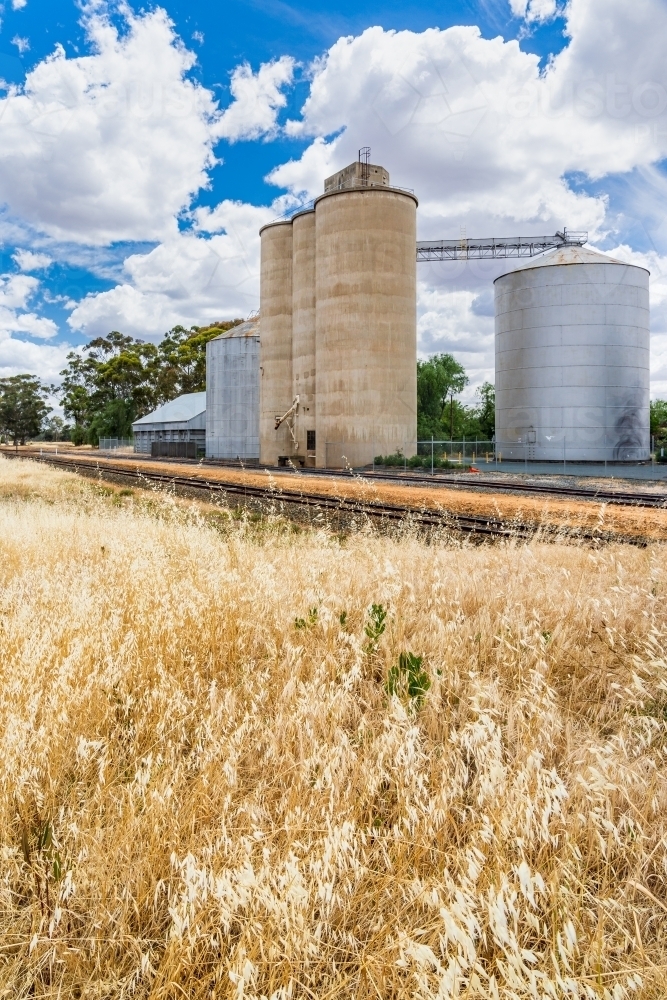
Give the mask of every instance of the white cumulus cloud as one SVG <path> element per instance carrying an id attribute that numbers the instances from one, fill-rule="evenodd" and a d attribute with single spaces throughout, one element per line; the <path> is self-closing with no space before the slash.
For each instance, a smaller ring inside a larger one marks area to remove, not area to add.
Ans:
<path id="1" fill-rule="evenodd" d="M 84 21 L 93 54 L 69 60 L 60 46 L 28 74 L 24 86 L 12 88 L 0 102 L 0 201 L 7 204 L 11 214 L 54 238 L 99 245 L 115 241 L 160 239 L 176 229 L 175 218 L 208 181 L 207 169 L 214 164 L 212 149 L 218 108 L 210 92 L 186 77 L 196 58 L 180 42 L 166 13 L 160 8 L 139 16 L 126 9 L 126 31 L 120 34 L 99 9 Z"/>
<path id="2" fill-rule="evenodd" d="M 513 14 L 517 17 L 524 18 L 528 23 L 533 22 L 542 23 L 551 20 L 563 11 L 564 4 L 560 4 L 555 0 L 510 0 L 510 7 Z"/>
<path id="3" fill-rule="evenodd" d="M 69 344 L 47 345 L 43 343 L 38 344 L 8 335 L 0 327 L 0 377 L 7 377 L 18 374 L 27 373 L 35 375 L 47 383 L 60 382 L 60 373 L 66 365 L 66 355 L 71 349 Z"/>
<path id="4" fill-rule="evenodd" d="M 27 0 L 12 0 L 12 10 L 20 10 L 26 7 L 27 4 Z"/>
<path id="5" fill-rule="evenodd" d="M 230 141 L 254 139 L 276 135 L 278 113 L 286 104 L 286 97 L 282 90 L 292 82 L 295 62 L 291 57 L 284 56 L 273 62 L 262 64 L 256 74 L 247 62 L 236 67 L 232 74 L 230 88 L 234 100 L 224 112 L 216 129 L 217 135 Z"/>
<path id="6" fill-rule="evenodd" d="M 53 261 L 51 257 L 46 254 L 32 251 L 25 249 L 17 249 L 12 256 L 19 269 L 24 272 L 47 269 Z"/>
<path id="7" fill-rule="evenodd" d="M 19 35 L 15 35 L 11 40 L 11 44 L 15 46 L 18 50 L 21 55 L 30 49 L 30 44 L 28 39 Z"/>
<path id="8" fill-rule="evenodd" d="M 38 279 L 32 276 L 21 274 L 0 276 L 0 337 L 7 337 L 14 333 L 26 333 L 33 337 L 49 340 L 57 334 L 57 326 L 52 320 L 40 316 L 29 310 L 29 301 L 39 288 L 40 283 Z"/>
<path id="9" fill-rule="evenodd" d="M 89 336 L 105 333 L 112 328 L 143 338 L 159 337 L 174 325 L 202 325 L 217 320 L 246 316 L 259 307 L 259 228 L 275 216 L 274 210 L 228 201 L 220 204 L 214 210 L 200 209 L 196 215 L 198 231 L 213 234 L 206 238 L 196 233 L 176 234 L 149 253 L 128 257 L 124 266 L 126 280 L 108 291 L 87 296 L 74 309 L 68 321 L 72 328 Z"/>

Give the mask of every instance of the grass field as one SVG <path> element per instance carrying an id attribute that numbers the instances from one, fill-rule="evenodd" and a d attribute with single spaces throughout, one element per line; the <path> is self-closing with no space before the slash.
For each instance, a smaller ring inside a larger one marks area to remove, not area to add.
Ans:
<path id="1" fill-rule="evenodd" d="M 360 999 L 661 997 L 667 995 L 667 550 L 664 546 L 591 548 L 547 544 L 472 546 L 363 532 L 349 537 L 295 529 L 281 520 L 250 520 L 161 495 L 113 488 L 26 463 L 0 461 L 0 997 Z"/>

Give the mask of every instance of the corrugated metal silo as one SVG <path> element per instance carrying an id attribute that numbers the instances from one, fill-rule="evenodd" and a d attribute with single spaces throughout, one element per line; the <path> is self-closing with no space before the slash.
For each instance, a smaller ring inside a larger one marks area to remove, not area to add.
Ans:
<path id="1" fill-rule="evenodd" d="M 259 364 L 260 336 L 259 319 L 254 319 L 233 328 L 208 342 L 206 349 L 206 456 L 210 458 L 255 460 L 259 459 Z"/>
<path id="2" fill-rule="evenodd" d="M 317 466 L 360 466 L 372 461 L 374 454 L 388 454 L 400 449 L 411 455 L 416 449 L 416 199 L 413 194 L 386 186 L 364 186 L 329 191 L 316 200 L 316 343 L 317 365 Z"/>
<path id="3" fill-rule="evenodd" d="M 315 294 L 316 250 L 315 211 L 311 210 L 293 216 L 293 283 L 292 353 L 293 397 L 299 394 L 299 405 L 295 422 L 295 435 L 298 443 L 295 447 L 295 453 L 304 458 L 306 465 L 315 465 L 316 415 L 316 375 Z"/>
<path id="4" fill-rule="evenodd" d="M 642 268 L 618 262 L 600 253 L 570 245 L 533 260 L 495 280 L 496 433 L 497 449 L 507 459 L 615 461 L 648 459 L 650 451 L 649 422 L 649 272 Z"/>
<path id="5" fill-rule="evenodd" d="M 292 222 L 288 221 L 269 224 L 260 230 L 261 240 L 260 305 L 261 313 L 260 368 L 260 462 L 276 465 L 279 457 L 294 454 L 288 421 L 275 431 L 275 418 L 286 412 L 293 400 L 292 389 Z"/>

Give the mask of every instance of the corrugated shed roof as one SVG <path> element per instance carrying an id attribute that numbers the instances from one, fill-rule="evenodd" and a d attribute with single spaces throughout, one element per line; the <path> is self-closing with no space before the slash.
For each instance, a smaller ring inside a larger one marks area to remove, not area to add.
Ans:
<path id="1" fill-rule="evenodd" d="M 184 394 L 160 406 L 154 411 L 146 415 L 133 423 L 133 427 L 155 423 L 172 422 L 187 422 L 206 410 L 206 392 Z"/>
<path id="2" fill-rule="evenodd" d="M 569 245 L 556 248 L 538 257 L 529 259 L 504 273 L 509 273 L 541 267 L 577 264 L 617 264 L 629 266 L 635 266 L 611 257 L 598 251 L 576 245 Z"/>
<path id="3" fill-rule="evenodd" d="M 228 339 L 242 337 L 259 337 L 260 333 L 260 318 L 257 316 L 241 324 L 234 327 L 227 331 L 223 332 L 212 340 L 224 339 Z"/>

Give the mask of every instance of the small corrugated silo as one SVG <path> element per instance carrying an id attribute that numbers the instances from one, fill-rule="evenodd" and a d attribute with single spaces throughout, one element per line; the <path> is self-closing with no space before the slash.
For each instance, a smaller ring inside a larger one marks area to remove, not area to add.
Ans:
<path id="1" fill-rule="evenodd" d="M 293 402 L 292 389 L 292 237 L 293 229 L 291 221 L 270 223 L 261 229 L 260 309 L 261 321 L 260 392 L 260 462 L 276 466 L 280 457 L 294 454 L 289 422 L 285 421 L 276 431 L 275 419 L 287 411 Z"/>
<path id="2" fill-rule="evenodd" d="M 206 454 L 207 458 L 259 460 L 259 366 L 260 338 L 259 319 L 254 319 L 234 327 L 208 342 L 206 348 Z"/>
<path id="3" fill-rule="evenodd" d="M 299 404 L 295 417 L 294 431 L 297 442 L 294 453 L 302 458 L 307 466 L 315 466 L 316 434 L 316 341 L 315 331 L 316 311 L 316 286 L 315 210 L 310 210 L 296 215 L 292 218 L 293 232 L 293 279 L 292 353 L 293 397 L 299 396 Z"/>
<path id="4" fill-rule="evenodd" d="M 412 193 L 390 187 L 387 171 L 370 166 L 369 177 L 360 176 L 359 164 L 349 177 L 327 179 L 324 194 L 315 201 L 316 243 L 317 467 L 360 466 L 372 462 L 374 455 L 395 453 L 399 449 L 409 456 L 416 452 L 416 197 Z"/>
<path id="5" fill-rule="evenodd" d="M 552 461 L 636 461 L 650 458 L 649 401 L 649 271 L 578 246 L 567 246 L 535 259 L 495 280 L 496 448 L 507 459 L 530 459 Z"/>

